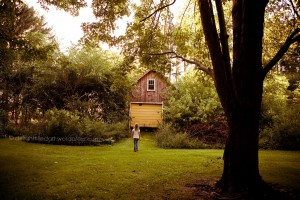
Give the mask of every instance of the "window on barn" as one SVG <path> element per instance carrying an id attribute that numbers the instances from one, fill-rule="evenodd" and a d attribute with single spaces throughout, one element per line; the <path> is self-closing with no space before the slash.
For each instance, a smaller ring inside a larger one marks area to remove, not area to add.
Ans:
<path id="1" fill-rule="evenodd" d="M 148 79 L 147 86 L 147 91 L 155 91 L 155 79 Z"/>

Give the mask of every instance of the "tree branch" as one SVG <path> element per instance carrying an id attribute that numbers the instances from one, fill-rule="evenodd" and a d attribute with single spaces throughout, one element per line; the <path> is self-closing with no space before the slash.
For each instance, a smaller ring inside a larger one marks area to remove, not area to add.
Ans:
<path id="1" fill-rule="evenodd" d="M 217 29 L 215 21 L 214 11 L 214 7 L 211 0 L 198 0 L 199 9 L 200 13 L 201 21 L 205 37 L 206 43 L 208 47 L 212 63 L 213 68 L 214 80 L 215 86 L 221 102 L 223 108 L 226 114 L 230 114 L 230 107 L 234 99 L 234 94 L 232 94 L 234 90 L 232 87 L 231 78 L 229 78 L 232 74 L 228 72 L 232 70 L 228 68 L 228 61 L 225 60 L 223 53 L 227 54 L 226 51 L 227 51 L 225 42 L 221 48 L 220 40 Z M 222 16 L 221 10 L 217 10 L 218 14 Z M 219 20 L 223 20 L 221 16 Z M 232 1 L 235 2 L 240 2 L 238 1 Z M 220 23 L 223 24 L 223 22 Z"/>
<path id="2" fill-rule="evenodd" d="M 208 67 L 204 67 L 199 61 L 194 60 L 190 60 L 182 56 L 177 54 L 176 52 L 172 51 L 166 51 L 168 52 L 156 53 L 150 53 L 147 55 L 153 55 L 157 56 L 162 55 L 172 54 L 175 56 L 171 58 L 179 58 L 183 61 L 187 62 L 187 63 L 196 65 L 198 69 L 204 72 L 208 75 L 212 77 L 213 77 L 213 73 L 212 69 Z"/>
<path id="3" fill-rule="evenodd" d="M 191 0 L 189 0 L 188 4 L 185 9 L 183 13 L 181 18 L 179 27 L 181 27 L 183 20 L 183 19 L 188 8 L 191 2 Z"/>
<path id="4" fill-rule="evenodd" d="M 276 54 L 273 59 L 271 59 L 267 65 L 263 68 L 263 78 L 265 78 L 267 74 L 275 65 L 283 56 L 288 50 L 290 46 L 291 45 L 296 42 L 300 42 L 300 36 L 299 31 L 300 33 L 300 28 L 296 28 L 286 40 L 282 47 L 279 50 Z"/>
<path id="5" fill-rule="evenodd" d="M 227 73 L 228 79 L 230 79 L 230 67 L 231 69 L 230 60 L 230 55 L 229 50 L 228 39 L 229 35 L 227 33 L 225 21 L 223 8 L 221 0 L 215 0 L 217 11 L 219 23 L 220 33 L 220 42 L 222 47 L 222 51 L 224 60 Z"/>
<path id="6" fill-rule="evenodd" d="M 228 41 L 229 36 L 226 29 L 226 25 L 225 20 L 223 7 L 222 2 L 222 0 L 215 0 L 215 4 L 216 4 L 218 18 L 219 24 L 220 33 L 219 34 L 222 52 L 224 63 L 224 68 L 226 80 L 226 84 L 228 85 L 228 89 L 230 96 L 231 94 L 231 99 L 234 99 L 234 95 L 235 95 L 232 77 L 231 74 L 231 68 L 230 55 Z"/>
<path id="7" fill-rule="evenodd" d="M 299 20 L 300 18 L 300 16 L 292 0 L 289 0 L 290 3 L 292 7 L 293 11 L 298 18 Z"/>
<path id="8" fill-rule="evenodd" d="M 145 18 L 139 21 L 141 22 L 145 21 L 151 17 L 159 11 L 165 9 L 165 8 L 170 6 L 174 4 L 176 1 L 177 0 L 174 0 L 172 3 L 168 4 L 157 9 L 155 11 Z"/>

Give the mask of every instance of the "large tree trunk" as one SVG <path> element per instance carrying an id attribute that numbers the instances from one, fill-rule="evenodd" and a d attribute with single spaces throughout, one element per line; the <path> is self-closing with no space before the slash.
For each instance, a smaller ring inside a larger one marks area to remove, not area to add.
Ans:
<path id="1" fill-rule="evenodd" d="M 232 73 L 235 96 L 228 110 L 227 116 L 229 127 L 229 135 L 224 154 L 224 169 L 222 179 L 224 188 L 228 190 L 255 190 L 259 189 L 261 181 L 258 164 L 258 147 L 259 119 L 261 108 L 263 82 L 262 63 L 262 44 L 264 16 L 266 2 L 262 1 L 244 0 L 246 1 L 236 0 L 233 3 L 233 9 L 232 13 L 233 21 L 233 60 Z"/>
<path id="2" fill-rule="evenodd" d="M 262 181 L 259 173 L 258 156 L 258 145 L 259 119 L 261 108 L 263 82 L 262 51 L 263 28 L 265 7 L 268 1 L 263 0 L 233 0 L 233 9 L 232 14 L 233 24 L 233 63 L 231 64 L 229 60 L 228 46 L 226 36 L 227 36 L 225 24 L 223 17 L 221 0 L 216 0 L 216 4 L 218 12 L 220 35 L 217 31 L 212 10 L 213 6 L 211 0 L 199 0 L 199 7 L 201 14 L 201 19 L 206 40 L 210 51 L 214 72 L 215 85 L 221 102 L 227 117 L 229 128 L 229 134 L 224 153 L 224 169 L 222 177 L 219 183 L 225 191 L 233 192 L 250 191 L 257 191 L 261 185 Z"/>
<path id="3" fill-rule="evenodd" d="M 219 182 L 223 189 L 228 192 L 238 192 L 245 191 L 256 192 L 260 188 L 262 181 L 259 173 L 258 162 L 258 121 L 260 108 L 260 104 L 256 103 L 252 108 L 246 108 L 242 106 L 237 106 L 231 116 L 228 116 L 229 134 L 224 153 L 224 168 L 222 177 L 220 182 Z M 256 97 L 259 101 L 260 96 Z"/>

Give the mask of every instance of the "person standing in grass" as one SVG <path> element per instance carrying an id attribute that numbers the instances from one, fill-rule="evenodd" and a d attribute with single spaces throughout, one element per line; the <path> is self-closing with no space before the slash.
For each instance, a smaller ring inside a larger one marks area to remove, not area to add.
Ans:
<path id="1" fill-rule="evenodd" d="M 140 129 L 138 124 L 135 124 L 135 125 L 132 131 L 132 136 L 134 143 L 134 152 L 137 152 L 138 150 L 138 143 L 139 139 L 141 139 Z"/>

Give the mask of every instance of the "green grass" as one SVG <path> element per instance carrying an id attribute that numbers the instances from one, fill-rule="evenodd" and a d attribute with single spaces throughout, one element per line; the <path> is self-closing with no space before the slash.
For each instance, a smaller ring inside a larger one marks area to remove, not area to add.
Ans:
<path id="1" fill-rule="evenodd" d="M 129 138 L 111 146 L 62 146 L 38 144 L 33 144 L 10 139 L 0 139 L 0 199 L 169 199 L 181 199 L 187 196 L 185 185 L 199 179 L 216 178 L 221 177 L 223 160 L 221 158 L 224 150 L 171 150 L 161 149 L 155 146 L 154 136 L 145 135 L 139 144 L 140 152 L 133 153 L 133 143 Z M 260 151 L 260 169 L 264 180 L 282 186 L 300 190 L 300 152 L 276 151 Z"/>

